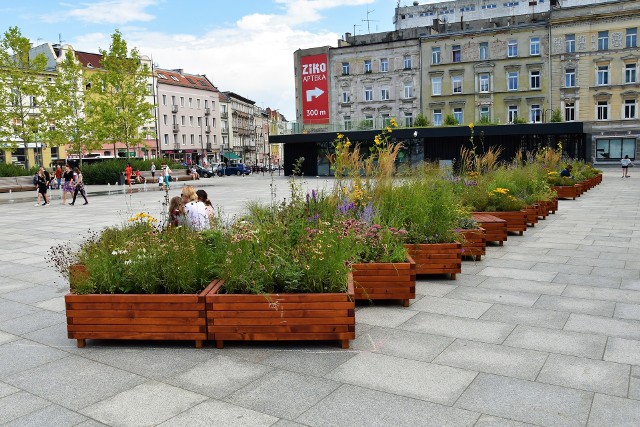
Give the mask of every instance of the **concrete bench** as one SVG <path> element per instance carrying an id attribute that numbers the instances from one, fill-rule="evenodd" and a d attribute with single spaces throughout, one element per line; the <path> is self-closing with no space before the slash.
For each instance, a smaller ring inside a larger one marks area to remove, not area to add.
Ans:
<path id="1" fill-rule="evenodd" d="M 186 169 L 173 169 L 171 176 L 172 182 L 183 181 L 189 181 L 194 180 L 192 177 L 186 174 Z M 148 184 L 152 183 L 152 177 L 150 171 L 140 171 L 141 176 L 145 178 L 147 183 Z M 157 184 L 159 176 L 162 176 L 162 171 L 157 169 L 153 183 Z M 135 181 L 135 172 L 131 179 Z"/>
<path id="2" fill-rule="evenodd" d="M 4 193 L 20 191 L 33 191 L 37 188 L 33 183 L 33 176 L 19 176 L 17 177 L 0 177 L 0 193 Z"/>

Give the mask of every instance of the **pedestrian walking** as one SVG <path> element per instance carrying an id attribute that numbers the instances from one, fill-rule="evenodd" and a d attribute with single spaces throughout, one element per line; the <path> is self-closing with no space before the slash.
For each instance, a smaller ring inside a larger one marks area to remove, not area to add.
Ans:
<path id="1" fill-rule="evenodd" d="M 168 165 L 163 165 L 163 176 L 165 184 L 168 187 L 166 188 L 170 188 L 171 174 L 172 171 L 171 170 Z"/>
<path id="2" fill-rule="evenodd" d="M 77 194 L 80 193 L 86 202 L 82 205 L 87 205 L 88 201 L 86 196 L 86 192 L 82 174 L 79 168 L 75 166 L 74 170 L 75 174 L 74 176 L 75 178 L 73 199 L 70 205 L 74 205 L 76 200 Z"/>
<path id="3" fill-rule="evenodd" d="M 45 171 L 41 165 L 38 170 L 37 181 L 37 191 L 38 189 L 37 197 L 37 201 L 35 206 L 40 206 L 40 199 L 42 195 L 43 201 L 42 206 L 49 205 L 49 199 L 47 193 L 50 184 L 51 178 L 49 172 Z"/>
<path id="4" fill-rule="evenodd" d="M 130 163 L 127 163 L 127 165 L 125 169 L 126 182 L 129 187 L 131 188 L 131 177 L 133 173 L 133 170 Z"/>
<path id="5" fill-rule="evenodd" d="M 624 155 L 626 156 L 621 160 L 622 172 L 622 178 L 629 177 L 630 177 L 628 174 L 628 170 L 629 166 L 633 167 L 634 165 L 631 160 L 630 160 L 628 155 Z"/>
<path id="6" fill-rule="evenodd" d="M 156 167 L 154 162 L 152 162 L 150 170 L 152 178 L 152 181 L 155 181 L 155 175 Z"/>
<path id="7" fill-rule="evenodd" d="M 70 194 L 74 192 L 74 172 L 71 168 L 69 164 L 65 164 L 65 168 L 62 176 L 63 176 L 64 180 L 62 190 L 63 191 L 62 196 L 62 205 L 66 204 L 67 194 Z"/>
<path id="8" fill-rule="evenodd" d="M 57 183 L 57 188 L 60 189 L 61 187 L 63 172 L 63 171 L 60 165 L 59 165 L 56 167 L 55 176 Z"/>

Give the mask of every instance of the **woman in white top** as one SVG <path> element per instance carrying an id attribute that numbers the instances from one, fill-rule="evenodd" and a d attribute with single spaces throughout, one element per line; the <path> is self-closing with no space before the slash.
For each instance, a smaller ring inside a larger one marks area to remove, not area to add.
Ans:
<path id="1" fill-rule="evenodd" d="M 188 226 L 197 231 L 205 230 L 210 228 L 209 217 L 205 204 L 199 200 L 193 187 L 189 186 L 184 186 L 181 194 L 184 204 L 184 209 L 186 218 L 186 222 Z"/>
<path id="2" fill-rule="evenodd" d="M 628 167 L 633 165 L 628 155 L 624 155 L 626 156 L 621 160 L 622 170 L 622 178 L 626 177 L 630 177 L 628 174 Z"/>

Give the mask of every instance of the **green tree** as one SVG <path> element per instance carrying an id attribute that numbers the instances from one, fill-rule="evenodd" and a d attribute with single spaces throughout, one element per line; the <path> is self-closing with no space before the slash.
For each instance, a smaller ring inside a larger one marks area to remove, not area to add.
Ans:
<path id="1" fill-rule="evenodd" d="M 78 154 L 82 167 L 82 158 L 84 153 L 101 147 L 101 142 L 94 137 L 92 128 L 88 122 L 85 111 L 87 100 L 87 93 L 84 89 L 86 77 L 81 64 L 77 61 L 73 52 L 69 49 L 65 54 L 63 61 L 57 66 L 57 74 L 46 98 L 47 114 L 50 123 L 55 125 L 47 131 L 47 139 L 52 146 L 68 145 L 71 152 Z"/>
<path id="2" fill-rule="evenodd" d="M 127 44 L 118 29 L 112 36 L 112 41 L 108 51 L 100 50 L 102 56 L 101 67 L 90 78 L 91 86 L 87 100 L 87 110 L 89 122 L 94 129 L 97 140 L 101 142 L 112 142 L 114 146 L 114 155 L 117 155 L 116 143 L 121 142 L 125 145 L 128 157 L 131 148 L 139 145 L 143 138 L 140 128 L 154 117 L 152 111 L 154 106 L 146 101 L 148 77 L 152 74 L 147 65 L 142 63 L 137 49 L 128 50 Z"/>
<path id="3" fill-rule="evenodd" d="M 33 143 L 44 143 L 43 138 L 49 123 L 40 104 L 46 96 L 49 86 L 46 82 L 46 70 L 47 58 L 42 54 L 35 55 L 31 54 L 31 41 L 22 35 L 18 27 L 10 27 L 0 38 L 0 138 L 4 149 L 15 150 L 21 146 L 25 149 L 26 169 L 31 167 L 27 154 L 29 145 Z"/>
<path id="4" fill-rule="evenodd" d="M 562 122 L 562 114 L 560 109 L 558 108 L 557 108 L 553 110 L 552 113 L 550 121 L 553 122 Z"/>
<path id="5" fill-rule="evenodd" d="M 459 125 L 459 123 L 458 121 L 453 114 L 447 114 L 445 117 L 444 121 L 444 125 L 447 126 L 452 126 Z"/>

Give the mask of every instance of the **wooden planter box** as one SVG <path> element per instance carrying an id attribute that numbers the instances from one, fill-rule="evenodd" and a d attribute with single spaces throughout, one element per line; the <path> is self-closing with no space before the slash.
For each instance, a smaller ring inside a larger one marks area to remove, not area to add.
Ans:
<path id="1" fill-rule="evenodd" d="M 462 245 L 459 243 L 440 243 L 436 244 L 405 244 L 406 251 L 414 260 L 416 264 L 416 274 L 449 274 L 451 279 L 455 280 L 457 273 L 461 273 L 461 267 Z"/>
<path id="2" fill-rule="evenodd" d="M 575 199 L 578 195 L 577 187 L 575 185 L 573 186 L 553 186 L 552 188 L 557 194 L 557 198 L 570 199 L 576 200 Z"/>
<path id="3" fill-rule="evenodd" d="M 549 213 L 549 202 L 547 201 L 540 201 L 534 204 L 535 207 L 536 205 L 537 210 L 537 214 L 539 219 L 545 220 Z"/>
<path id="4" fill-rule="evenodd" d="M 224 348 L 224 341 L 330 340 L 339 340 L 343 349 L 349 347 L 349 340 L 355 339 L 355 312 L 354 287 L 351 275 L 349 275 L 348 291 L 344 293 L 273 294 L 256 295 L 250 294 L 219 294 L 224 282 L 221 280 L 215 281 L 206 296 L 206 315 L 208 340 L 216 340 L 216 348 Z"/>
<path id="5" fill-rule="evenodd" d="M 581 183 L 576 183 L 575 185 L 576 189 L 576 193 L 577 197 L 579 197 L 585 192 L 586 192 L 585 186 Z"/>
<path id="6" fill-rule="evenodd" d="M 527 206 L 523 209 L 526 214 L 526 224 L 527 226 L 534 227 L 535 225 L 538 221 L 538 210 L 537 206 L 533 205 L 528 205 L 530 206 Z"/>
<path id="7" fill-rule="evenodd" d="M 596 180 L 596 184 L 600 184 L 602 181 L 603 176 L 602 174 L 598 174 L 598 176 L 597 174 L 595 178 Z"/>
<path id="8" fill-rule="evenodd" d="M 518 211 L 507 211 L 485 212 L 478 212 L 491 215 L 502 219 L 507 222 L 507 231 L 517 233 L 522 236 L 525 230 L 526 232 L 527 224 L 527 213 L 523 210 Z"/>
<path id="9" fill-rule="evenodd" d="M 507 228 L 507 222 L 503 219 L 497 217 L 486 213 L 477 212 L 472 214 L 473 219 L 479 224 L 481 228 L 485 230 L 485 238 L 486 242 L 498 242 L 499 246 L 503 246 L 503 242 L 507 240 L 508 233 Z"/>
<path id="10" fill-rule="evenodd" d="M 558 197 L 554 197 L 551 201 L 548 202 L 548 207 L 550 215 L 551 214 L 555 214 L 558 209 Z"/>
<path id="11" fill-rule="evenodd" d="M 65 296 L 68 338 L 77 340 L 77 347 L 85 347 L 87 339 L 146 340 L 194 340 L 196 348 L 201 348 L 203 343 L 207 338 L 205 310 L 205 296 L 214 284 L 212 284 L 199 294 L 96 294 L 78 295 L 70 293 Z"/>
<path id="12" fill-rule="evenodd" d="M 477 229 L 471 229 L 461 230 L 460 233 L 463 237 L 462 248 L 462 257 L 470 257 L 477 261 L 481 260 L 481 257 L 486 254 L 486 242 L 487 242 L 485 229 L 481 227 Z"/>
<path id="13" fill-rule="evenodd" d="M 352 273 L 355 295 L 355 300 L 382 300 L 397 299 L 402 300 L 403 306 L 408 307 L 410 299 L 415 299 L 416 264 L 411 256 L 407 256 L 409 262 L 397 263 L 361 263 L 353 264 L 352 269 Z"/>

